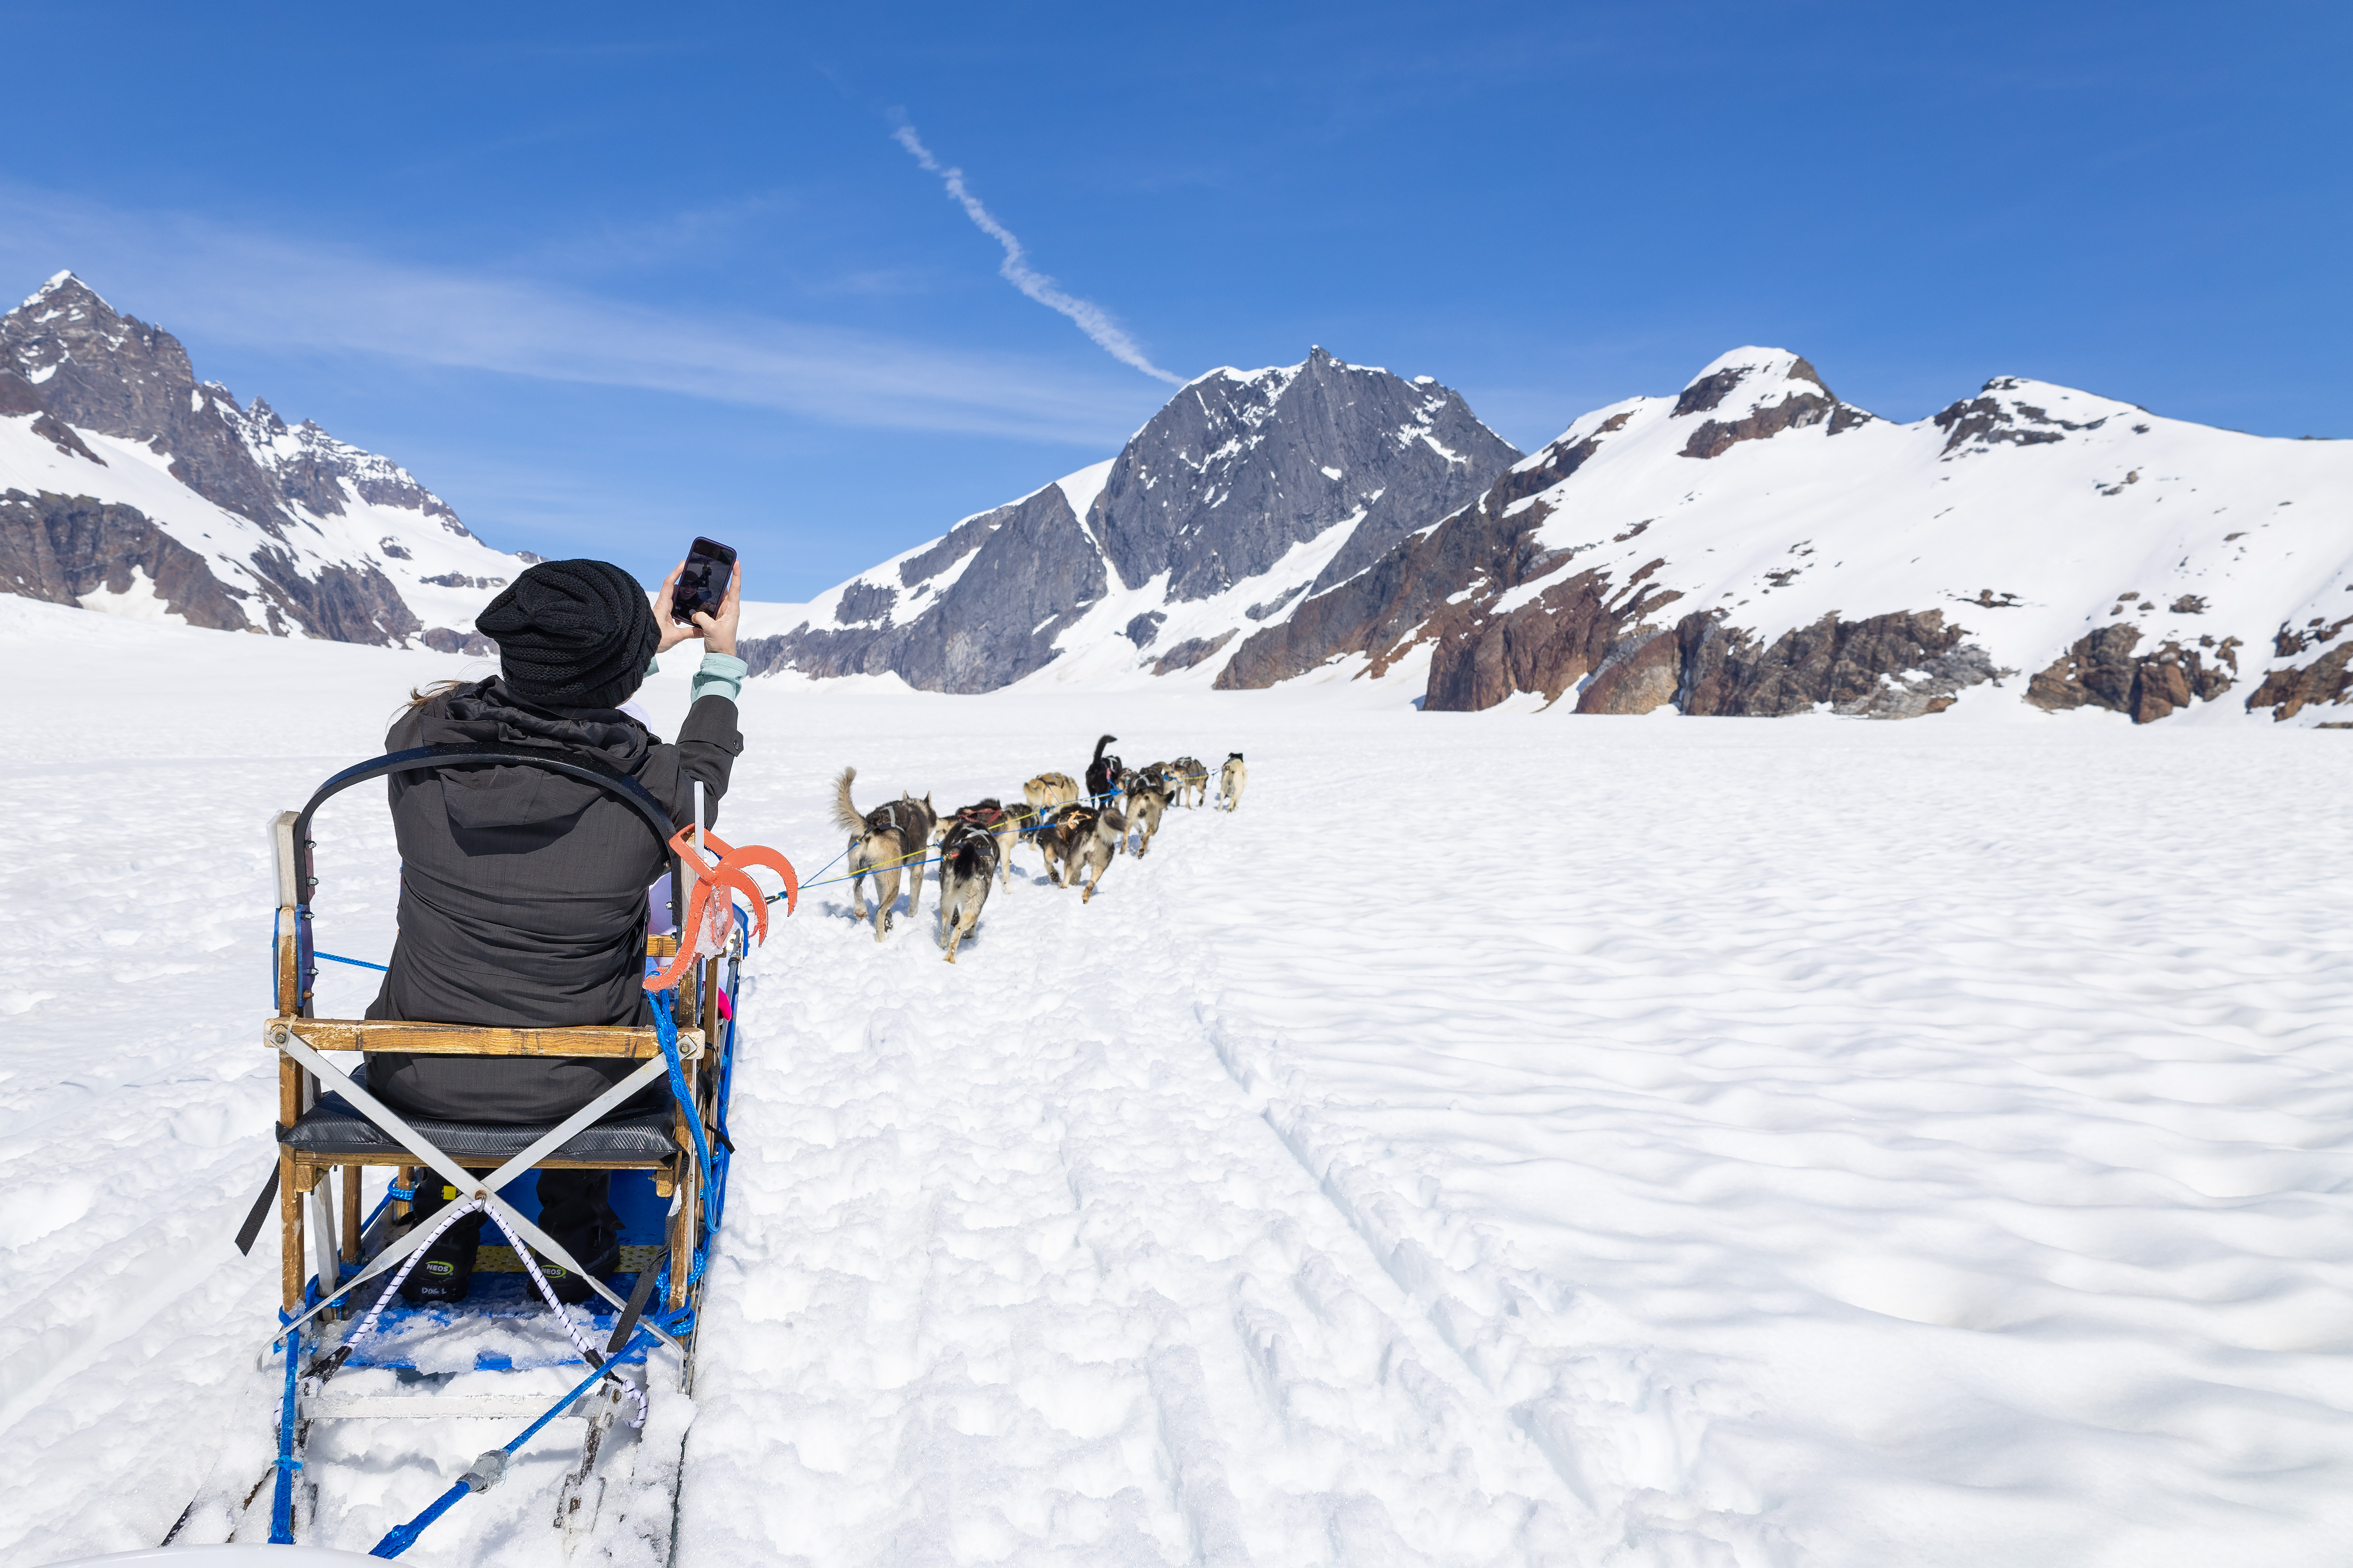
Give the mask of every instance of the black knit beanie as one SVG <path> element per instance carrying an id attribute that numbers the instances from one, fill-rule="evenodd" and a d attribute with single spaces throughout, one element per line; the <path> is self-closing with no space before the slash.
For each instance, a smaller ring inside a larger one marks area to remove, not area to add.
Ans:
<path id="1" fill-rule="evenodd" d="M 643 589 L 628 573 L 615 565 L 593 559 L 533 564 L 476 617 L 476 628 L 499 645 L 504 683 L 525 700 L 558 708 L 612 708 L 628 700 L 639 685 L 659 643 L 659 629 Z"/>

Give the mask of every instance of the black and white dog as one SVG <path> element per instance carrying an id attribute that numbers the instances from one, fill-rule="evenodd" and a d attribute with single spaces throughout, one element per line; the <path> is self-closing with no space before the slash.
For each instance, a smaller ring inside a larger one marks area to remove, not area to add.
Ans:
<path id="1" fill-rule="evenodd" d="M 1116 737 L 1106 734 L 1099 738 L 1092 759 L 1085 771 L 1085 785 L 1090 803 L 1102 804 L 1103 796 L 1114 792 L 1118 776 L 1124 769 L 1118 756 L 1106 754 L 1106 746 L 1115 742 Z"/>
<path id="2" fill-rule="evenodd" d="M 1134 851 L 1139 859 L 1145 854 L 1176 788 L 1171 782 L 1173 768 L 1167 763 L 1156 763 L 1121 776 L 1121 806 L 1130 826 L 1138 832 L 1139 840 Z M 1124 847 L 1125 834 L 1121 839 Z"/>
<path id="3" fill-rule="evenodd" d="M 991 830 L 959 816 L 950 822 L 941 843 L 941 919 L 944 932 L 944 961 L 954 964 L 961 940 L 973 931 L 984 909 L 999 866 L 999 839 Z"/>
<path id="4" fill-rule="evenodd" d="M 859 813 L 852 801 L 851 786 L 856 775 L 855 767 L 845 767 L 837 781 L 834 822 L 849 838 L 849 858 L 854 915 L 861 921 L 869 917 L 863 903 L 864 878 L 873 875 L 878 899 L 871 917 L 878 943 L 891 925 L 902 867 L 912 878 L 909 911 L 911 918 L 917 912 L 924 873 L 920 864 L 938 821 L 928 796 L 919 800 L 907 794 L 868 813 Z"/>
<path id="5" fill-rule="evenodd" d="M 1229 812 L 1237 807 L 1247 782 L 1247 770 L 1241 752 L 1230 752 L 1220 771 L 1221 808 Z"/>
<path id="6" fill-rule="evenodd" d="M 996 862 L 1008 887 L 1011 886 L 1013 852 L 1019 845 L 1023 831 L 1039 814 L 1027 805 L 1007 808 L 995 797 L 988 797 L 960 809 L 943 824 L 943 833 L 953 832 L 958 826 L 968 826 L 993 836 L 996 845 Z"/>

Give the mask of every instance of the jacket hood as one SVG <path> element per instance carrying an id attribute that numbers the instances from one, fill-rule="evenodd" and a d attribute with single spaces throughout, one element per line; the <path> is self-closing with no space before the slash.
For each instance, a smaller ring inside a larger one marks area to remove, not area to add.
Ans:
<path id="1" fill-rule="evenodd" d="M 654 742 L 643 725 L 614 710 L 551 710 L 521 703 L 496 677 L 433 699 L 422 710 L 418 742 L 427 745 L 486 742 L 590 756 L 624 773 L 634 775 L 648 758 Z M 503 763 L 494 767 L 441 770 L 442 793 L 452 826 L 461 830 L 538 826 L 561 831 L 589 805 L 611 793 L 594 784 L 536 768 Z"/>

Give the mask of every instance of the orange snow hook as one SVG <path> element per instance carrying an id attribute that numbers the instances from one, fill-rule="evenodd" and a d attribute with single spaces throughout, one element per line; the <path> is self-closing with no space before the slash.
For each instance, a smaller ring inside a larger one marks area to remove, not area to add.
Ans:
<path id="1" fill-rule="evenodd" d="M 676 985 L 696 961 L 721 952 L 735 921 L 733 892 L 741 891 L 751 903 L 754 939 L 764 943 L 767 929 L 767 898 L 749 877 L 747 868 L 755 865 L 776 872 L 783 879 L 788 916 L 797 907 L 798 886 L 795 870 L 778 852 L 761 847 L 733 847 L 705 829 L 698 848 L 691 827 L 679 830 L 669 841 L 685 874 L 693 879 L 685 917 L 681 921 L 679 950 L 668 967 L 644 982 L 646 990 L 659 992 Z M 715 863 L 704 858 L 703 849 L 715 849 L 720 857 Z"/>

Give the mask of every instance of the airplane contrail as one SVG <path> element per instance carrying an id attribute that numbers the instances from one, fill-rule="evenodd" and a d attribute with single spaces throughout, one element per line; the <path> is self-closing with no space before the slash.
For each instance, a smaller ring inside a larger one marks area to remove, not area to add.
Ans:
<path id="1" fill-rule="evenodd" d="M 1090 301 L 1072 296 L 1030 265 L 1023 244 L 972 195 L 960 167 L 943 165 L 922 142 L 912 125 L 902 123 L 892 134 L 925 171 L 940 176 L 950 196 L 959 204 L 975 226 L 999 244 L 1004 252 L 999 274 L 1029 298 L 1071 319 L 1091 340 L 1123 363 L 1164 382 L 1181 385 L 1185 378 L 1155 366 L 1106 310 Z"/>

